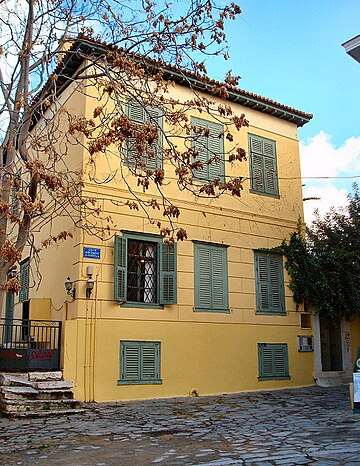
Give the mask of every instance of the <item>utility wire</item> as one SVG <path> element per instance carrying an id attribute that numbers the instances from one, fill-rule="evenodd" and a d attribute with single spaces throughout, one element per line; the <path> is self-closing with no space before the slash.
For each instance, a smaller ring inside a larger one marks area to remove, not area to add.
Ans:
<path id="1" fill-rule="evenodd" d="M 278 177 L 278 179 L 283 180 L 292 180 L 311 179 L 356 179 L 360 178 L 360 175 L 355 175 L 353 176 L 311 176 L 291 177 Z"/>

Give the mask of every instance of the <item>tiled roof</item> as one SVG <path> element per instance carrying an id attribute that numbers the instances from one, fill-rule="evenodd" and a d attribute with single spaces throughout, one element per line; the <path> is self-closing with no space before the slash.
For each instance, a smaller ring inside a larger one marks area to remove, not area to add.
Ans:
<path id="1" fill-rule="evenodd" d="M 267 98 L 225 83 L 202 76 L 194 72 L 175 67 L 162 62 L 145 58 L 140 55 L 133 54 L 134 59 L 145 60 L 148 65 L 158 68 L 162 68 L 165 78 L 168 78 L 185 86 L 188 86 L 207 93 L 211 93 L 214 87 L 224 86 L 228 93 L 228 100 L 256 110 L 294 123 L 298 126 L 302 126 L 308 122 L 314 115 L 309 114 Z M 57 87 L 60 93 L 69 84 L 71 76 L 80 65 L 83 59 L 82 55 L 90 52 L 95 53 L 103 53 L 107 51 L 123 51 L 119 47 L 99 41 L 84 35 L 80 35 L 76 39 L 72 39 L 72 43 L 67 53 L 55 69 L 54 73 L 57 77 Z M 51 84 L 51 78 L 44 90 Z"/>

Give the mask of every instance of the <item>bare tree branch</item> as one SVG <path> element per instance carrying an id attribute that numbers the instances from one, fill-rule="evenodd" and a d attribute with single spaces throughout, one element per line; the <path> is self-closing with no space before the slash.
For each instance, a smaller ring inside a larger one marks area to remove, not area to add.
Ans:
<path id="1" fill-rule="evenodd" d="M 94 0 L 88 3 L 81 0 L 30 0 L 17 6 L 11 0 L 2 0 L 0 4 L 0 23 L 3 31 L 0 40 L 0 114 L 1 122 L 0 145 L 1 189 L 0 222 L 0 301 L 5 290 L 8 270 L 20 260 L 27 245 L 38 262 L 41 251 L 54 241 L 67 239 L 69 232 L 54 232 L 53 222 L 56 217 L 70 219 L 74 226 L 104 240 L 115 234 L 112 221 L 102 208 L 105 198 L 91 196 L 92 186 L 121 183 L 121 198 L 110 200 L 113 204 L 131 211 L 140 209 L 170 242 L 187 236 L 179 223 L 180 209 L 167 193 L 167 186 L 172 183 L 195 196 L 215 198 L 224 194 L 240 196 L 243 177 L 228 178 L 224 176 L 206 181 L 197 179 L 196 174 L 205 168 L 194 148 L 194 141 L 206 141 L 210 136 L 209 131 L 194 124 L 189 117 L 190 112 L 201 114 L 223 128 L 217 137 L 232 142 L 232 134 L 248 124 L 244 116 L 233 115 L 230 106 L 217 104 L 211 92 L 226 99 L 226 87 L 207 78 L 204 58 L 211 56 L 228 56 L 224 23 L 235 18 L 241 10 L 234 4 L 219 8 L 214 0 L 198 0 L 173 6 L 171 1 L 154 3 L 149 0 Z M 94 102 L 94 116 L 88 119 L 76 110 L 67 107 L 65 95 L 67 88 Z M 175 100 L 170 96 L 175 77 L 191 89 L 192 97 L 185 101 Z M 245 152 L 235 144 L 229 144 L 223 159 L 232 164 L 245 159 Z M 144 109 L 144 122 L 133 121 L 129 114 L 129 101 Z M 161 165 L 147 164 L 153 157 L 161 157 L 171 170 L 165 170 Z M 75 148 L 82 156 L 77 168 L 69 163 Z M 51 235 L 38 245 L 37 234 L 48 227 Z M 206 164 L 219 164 L 219 154 L 214 152 Z M 108 160 L 108 172 L 100 172 L 99 160 Z M 13 207 L 14 201 L 19 207 L 17 212 Z"/>

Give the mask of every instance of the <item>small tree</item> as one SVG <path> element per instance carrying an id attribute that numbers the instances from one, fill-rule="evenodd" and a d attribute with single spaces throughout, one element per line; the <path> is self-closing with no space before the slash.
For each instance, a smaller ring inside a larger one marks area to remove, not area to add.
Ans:
<path id="1" fill-rule="evenodd" d="M 299 304 L 304 303 L 306 307 L 312 307 L 315 311 L 334 319 L 341 317 L 348 319 L 360 313 L 360 265 L 359 261 L 360 251 L 360 198 L 358 186 L 354 184 L 353 193 L 348 195 L 348 207 L 338 210 L 332 209 L 322 218 L 317 214 L 316 218 L 311 227 L 307 228 L 305 235 L 300 226 L 298 230 L 291 235 L 289 240 L 284 240 L 279 250 L 286 256 L 285 266 L 290 276 L 290 288 L 293 292 L 295 302 Z"/>
<path id="2" fill-rule="evenodd" d="M 41 248 L 72 235 L 67 231 L 51 231 L 50 237 L 40 245 L 34 245 L 32 232 L 35 222 L 37 231 L 50 224 L 55 215 L 67 215 L 92 234 L 105 238 L 108 230 L 93 219 L 101 214 L 99 207 L 94 205 L 94 200 L 84 198 L 82 191 L 83 173 L 67 169 L 67 154 L 71 144 L 81 144 L 88 153 L 91 180 L 104 183 L 112 179 L 113 173 L 99 180 L 96 174 L 96 160 L 116 147 L 121 168 L 125 155 L 124 146 L 130 139 L 133 145 L 135 163 L 130 170 L 145 193 L 152 185 L 158 190 L 158 197 L 150 200 L 129 187 L 133 200 L 127 203 L 130 209 L 142 209 L 150 217 L 150 209 L 163 209 L 164 222 L 156 222 L 161 232 L 172 241 L 186 237 L 186 232 L 172 223 L 181 212 L 163 193 L 162 187 L 166 182 L 166 175 L 161 168 L 147 169 L 144 163 L 145 156 L 151 152 L 160 133 L 167 143 L 161 156 L 174 166 L 179 189 L 188 190 L 197 196 L 218 196 L 226 192 L 239 197 L 242 187 L 242 177 L 221 181 L 217 179 L 209 183 L 196 183 L 192 175 L 203 168 L 192 148 L 191 138 L 210 137 L 206 130 L 194 128 L 186 115 L 192 108 L 226 122 L 222 137 L 233 140 L 232 131 L 248 124 L 243 115 L 235 116 L 228 105 L 215 105 L 211 98 L 205 98 L 188 82 L 193 91 L 193 97 L 185 102 L 175 101 L 167 91 L 172 84 L 167 71 L 171 66 L 186 81 L 191 74 L 210 93 L 226 98 L 228 86 L 236 86 L 237 78 L 228 73 L 224 85 L 212 83 L 207 76 L 204 60 L 210 56 L 228 57 L 224 24 L 227 19 L 234 19 L 241 11 L 236 4 L 220 8 L 211 0 L 196 0 L 181 3 L 128 0 L 50 0 L 1 0 L 0 5 L 1 38 L 0 43 L 0 121 L 1 125 L 0 144 L 1 195 L 0 214 L 0 310 L 4 290 L 19 291 L 17 279 L 7 280 L 8 272 L 21 258 L 25 244 L 31 245 L 31 254 L 38 254 Z M 91 119 L 64 110 L 61 100 L 62 91 L 70 82 L 75 83 L 77 92 L 87 93 L 89 89 L 96 89 L 99 104 Z M 123 96 L 146 107 L 160 109 L 164 120 L 175 129 L 171 134 L 166 134 L 153 116 L 143 125 L 134 125 L 127 113 Z M 245 158 L 245 151 L 235 145 L 226 158 L 232 163 Z M 178 139 L 183 138 L 184 149 L 178 149 Z M 208 162 L 217 164 L 217 154 Z"/>

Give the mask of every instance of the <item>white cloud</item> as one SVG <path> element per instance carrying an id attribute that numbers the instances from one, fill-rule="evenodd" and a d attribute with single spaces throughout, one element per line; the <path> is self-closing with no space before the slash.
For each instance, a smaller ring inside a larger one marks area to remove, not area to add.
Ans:
<path id="1" fill-rule="evenodd" d="M 336 148 L 331 141 L 331 136 L 321 130 L 320 133 L 310 139 L 309 143 L 300 142 L 301 166 L 303 178 L 308 177 L 334 177 L 349 174 L 353 174 L 354 170 L 360 174 L 360 137 L 352 137 L 346 140 L 340 147 Z"/>
<path id="2" fill-rule="evenodd" d="M 305 199 L 312 197 L 321 198 L 318 200 L 306 200 L 304 203 L 304 215 L 306 223 L 310 225 L 314 218 L 314 211 L 318 210 L 321 217 L 329 211 L 331 207 L 339 208 L 347 204 L 347 196 L 350 191 L 344 188 L 338 189 L 335 185 L 330 185 L 319 187 L 307 185 L 308 187 L 303 188 L 303 195 Z"/>
<path id="3" fill-rule="evenodd" d="M 336 147 L 331 141 L 331 136 L 321 130 L 320 133 L 311 138 L 308 143 L 301 142 L 300 147 L 301 167 L 304 186 L 303 190 L 304 198 L 313 197 L 319 197 L 321 200 L 309 200 L 304 202 L 305 220 L 308 224 L 312 222 L 314 210 L 318 209 L 320 214 L 323 215 L 333 206 L 337 208 L 347 204 L 347 195 L 351 190 L 352 183 L 359 180 L 352 178 L 360 175 L 360 137 L 352 137 L 346 140 L 340 147 Z"/>

